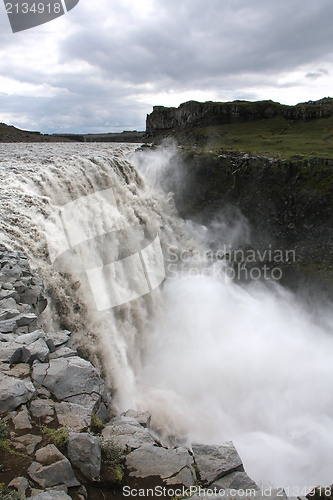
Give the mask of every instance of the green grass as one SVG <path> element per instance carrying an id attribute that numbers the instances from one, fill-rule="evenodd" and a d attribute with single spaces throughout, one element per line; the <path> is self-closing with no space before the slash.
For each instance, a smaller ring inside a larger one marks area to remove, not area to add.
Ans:
<path id="1" fill-rule="evenodd" d="M 219 153 L 224 150 L 239 151 L 269 155 L 279 155 L 284 158 L 289 158 L 299 155 L 306 158 L 333 158 L 333 117 L 305 121 L 299 120 L 295 121 L 279 116 L 274 118 L 251 121 L 235 124 L 229 124 L 195 129 L 192 136 L 203 153 Z"/>

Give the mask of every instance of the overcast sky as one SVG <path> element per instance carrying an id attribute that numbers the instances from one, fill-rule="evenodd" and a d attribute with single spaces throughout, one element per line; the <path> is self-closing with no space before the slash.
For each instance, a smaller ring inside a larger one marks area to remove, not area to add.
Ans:
<path id="1" fill-rule="evenodd" d="M 62 132 L 100 132 L 130 130 L 144 130 L 146 114 L 151 112 L 154 105 L 176 106 L 188 100 L 212 100 L 227 101 L 237 99 L 256 100 L 269 99 L 290 104 L 333 95 L 331 83 L 333 71 L 333 0 L 82 0 L 65 15 L 39 27 L 13 34 L 5 10 L 4 3 L 0 0 L 0 121 L 30 130 L 39 130 L 45 133 Z"/>

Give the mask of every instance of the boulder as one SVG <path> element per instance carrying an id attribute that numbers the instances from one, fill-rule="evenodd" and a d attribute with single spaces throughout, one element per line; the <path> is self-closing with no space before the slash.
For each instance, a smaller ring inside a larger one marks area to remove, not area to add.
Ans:
<path id="1" fill-rule="evenodd" d="M 49 349 L 45 341 L 41 338 L 36 341 L 30 344 L 22 347 L 22 362 L 30 364 L 37 360 L 43 363 L 48 358 L 49 354 Z"/>
<path id="2" fill-rule="evenodd" d="M 93 412 L 91 408 L 87 408 L 81 405 L 76 404 L 67 402 L 62 402 L 60 403 L 55 403 L 55 408 L 58 421 L 61 426 L 68 427 L 75 431 L 80 431 L 87 428 L 90 424 L 91 419 Z"/>
<path id="3" fill-rule="evenodd" d="M 158 476 L 169 485 L 177 485 L 181 484 L 187 487 L 193 486 L 195 481 L 194 479 L 195 475 L 193 467 L 193 460 L 188 451 L 183 448 L 168 449 L 150 444 L 146 444 L 130 453 L 126 457 L 126 467 L 130 472 L 130 476 L 138 478 L 146 478 L 154 476 Z"/>
<path id="4" fill-rule="evenodd" d="M 65 344 L 69 339 L 71 334 L 72 333 L 66 330 L 61 330 L 61 331 L 49 333 L 47 334 L 47 338 L 52 340 L 55 347 L 59 347 L 61 345 Z"/>
<path id="5" fill-rule="evenodd" d="M 36 387 L 43 386 L 49 390 L 58 400 L 64 400 L 73 396 L 77 396 L 83 394 L 90 395 L 95 394 L 102 395 L 105 391 L 104 384 L 97 371 L 91 363 L 77 356 L 67 358 L 62 358 L 50 360 L 48 364 L 34 364 L 32 376 Z"/>
<path id="6" fill-rule="evenodd" d="M 243 464 L 232 442 L 227 442 L 222 445 L 207 445 L 195 443 L 192 446 L 192 450 L 201 480 L 204 485 L 210 485 L 214 482 L 230 473 L 237 471 L 244 472 Z"/>
<path id="7" fill-rule="evenodd" d="M 32 425 L 31 425 L 28 411 L 26 406 L 24 404 L 21 409 L 16 415 L 16 416 L 12 418 L 13 423 L 15 427 L 15 430 L 19 430 L 32 429 Z"/>
<path id="8" fill-rule="evenodd" d="M 26 499 L 26 491 L 29 487 L 29 483 L 27 479 L 24 477 L 15 477 L 8 485 L 8 486 L 16 489 L 22 500 Z"/>
<path id="9" fill-rule="evenodd" d="M 20 363 L 22 359 L 22 346 L 21 346 L 15 342 L 11 343 L 1 343 L 0 346 L 0 362 L 2 362 L 12 364 Z"/>
<path id="10" fill-rule="evenodd" d="M 0 414 L 8 411 L 12 411 L 20 405 L 29 401 L 35 397 L 36 391 L 34 386 L 29 378 L 23 379 L 23 380 L 0 373 Z"/>
<path id="11" fill-rule="evenodd" d="M 36 452 L 36 461 L 40 463 L 45 466 L 63 460 L 65 457 L 56 447 L 55 445 L 51 444 L 48 445 L 40 449 Z"/>
<path id="12" fill-rule="evenodd" d="M 30 413 L 35 417 L 40 418 L 47 416 L 53 416 L 54 414 L 54 404 L 52 400 L 44 399 L 37 399 L 32 401 L 31 401 L 29 409 L 30 409 Z"/>
<path id="13" fill-rule="evenodd" d="M 30 466 L 27 471 L 31 479 L 41 486 L 43 488 L 51 487 L 57 485 L 64 484 L 68 487 L 72 487 L 80 485 L 75 476 L 70 463 L 68 459 L 64 458 L 63 459 L 49 465 L 44 466 L 37 462 L 33 462 Z"/>
<path id="14" fill-rule="evenodd" d="M 122 415 L 136 420 L 141 426 L 148 428 L 150 428 L 151 416 L 152 415 L 148 412 L 139 412 L 135 410 L 130 409 L 125 412 Z"/>
<path id="15" fill-rule="evenodd" d="M 148 429 L 139 424 L 135 419 L 123 416 L 112 419 L 110 423 L 103 429 L 102 434 L 103 440 L 112 439 L 113 443 L 123 451 L 126 451 L 136 449 L 146 444 L 150 444 L 154 445 L 155 441 Z"/>
<path id="16" fill-rule="evenodd" d="M 15 318 L 11 318 L 13 319 L 9 319 L 1 321 L 0 322 L 0 332 L 3 333 L 13 333 L 16 331 L 17 327 L 17 323 Z"/>
<path id="17" fill-rule="evenodd" d="M 68 455 L 72 465 L 79 468 L 86 478 L 91 481 L 95 481 L 99 479 L 101 467 L 101 449 L 98 438 L 86 433 L 72 433 L 69 435 L 68 446 Z"/>

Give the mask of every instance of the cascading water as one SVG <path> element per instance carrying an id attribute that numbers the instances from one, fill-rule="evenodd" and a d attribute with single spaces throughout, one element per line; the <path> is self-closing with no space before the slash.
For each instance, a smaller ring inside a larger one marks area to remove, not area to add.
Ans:
<path id="1" fill-rule="evenodd" d="M 71 329 L 79 346 L 102 371 L 110 389 L 115 410 L 120 411 L 133 407 L 151 411 L 154 425 L 166 439 L 172 435 L 189 442 L 193 440 L 217 444 L 232 439 L 239 451 L 248 473 L 259 483 L 288 487 L 289 496 L 298 496 L 302 488 L 332 483 L 331 466 L 333 459 L 333 405 L 330 385 L 333 378 L 333 317 L 328 308 L 310 310 L 291 293 L 275 283 L 266 286 L 258 282 L 243 287 L 229 280 L 223 261 L 208 262 L 201 256 L 205 254 L 204 235 L 211 234 L 209 228 L 198 228 L 177 218 L 171 199 L 149 187 L 149 171 L 145 180 L 129 160 L 135 149 L 133 145 L 3 145 L 0 151 L 1 207 L 1 244 L 26 250 L 43 275 L 49 297 L 48 327 L 61 325 Z M 237 242 L 238 227 L 229 227 L 220 216 L 217 232 L 223 229 L 220 243 L 228 244 Z M 155 163 L 161 165 L 163 158 L 155 155 Z M 244 225 L 244 217 L 237 223 Z"/>

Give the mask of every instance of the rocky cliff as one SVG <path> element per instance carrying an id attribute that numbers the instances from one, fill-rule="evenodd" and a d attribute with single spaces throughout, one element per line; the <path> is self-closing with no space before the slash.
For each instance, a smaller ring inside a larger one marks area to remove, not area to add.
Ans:
<path id="1" fill-rule="evenodd" d="M 190 101 L 182 104 L 177 108 L 172 107 L 154 106 L 152 113 L 147 116 L 146 125 L 146 131 L 148 135 L 154 136 L 164 131 L 167 131 L 179 127 L 223 125 L 270 118 L 281 116 L 288 119 L 297 120 L 307 120 L 319 118 L 328 118 L 333 116 L 333 99 L 329 98 L 324 98 L 317 101 L 311 101 L 293 106 L 284 105 L 270 100 L 257 102 L 238 101 L 221 103 L 222 102 L 207 102 L 203 103 L 194 101 Z"/>

